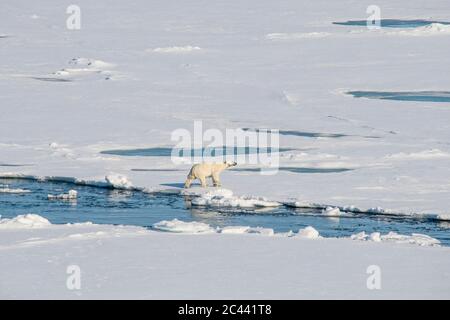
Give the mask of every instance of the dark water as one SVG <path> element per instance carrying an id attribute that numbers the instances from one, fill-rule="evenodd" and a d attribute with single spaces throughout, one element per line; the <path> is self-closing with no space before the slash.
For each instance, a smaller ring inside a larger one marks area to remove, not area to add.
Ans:
<path id="1" fill-rule="evenodd" d="M 31 164 L 12 164 L 4 163 L 0 163 L 0 167 L 18 167 L 31 166 Z"/>
<path id="2" fill-rule="evenodd" d="M 0 185 L 7 185 L 11 188 L 29 189 L 31 193 L 17 194 L 0 193 L 0 211 L 3 218 L 11 218 L 20 214 L 33 213 L 43 216 L 55 224 L 82 222 L 90 221 L 99 224 L 122 224 L 149 227 L 162 220 L 171 220 L 175 218 L 184 221 L 195 221 L 207 223 L 213 226 L 244 226 L 273 228 L 277 232 L 297 231 L 301 228 L 311 225 L 319 231 L 322 236 L 329 237 L 344 237 L 361 231 L 386 233 L 392 231 L 404 234 L 421 233 L 437 238 L 445 245 L 450 245 L 450 227 L 447 223 L 434 221 L 387 217 L 388 216 L 350 215 L 348 217 L 332 218 L 320 216 L 320 211 L 309 209 L 292 209 L 285 207 L 263 210 L 206 209 L 191 207 L 189 199 L 179 195 L 157 194 L 147 194 L 143 193 L 74 185 L 69 183 L 38 182 L 29 180 L 5 179 L 0 179 Z M 73 188 L 78 191 L 78 199 L 74 201 L 47 201 L 47 195 L 64 193 Z"/>
<path id="3" fill-rule="evenodd" d="M 373 99 L 390 100 L 405 101 L 428 102 L 450 102 L 450 91 L 415 91 L 393 92 L 371 91 L 350 91 L 346 93 L 356 98 L 366 98 Z"/>
<path id="4" fill-rule="evenodd" d="M 315 132 L 311 132 L 295 130 L 277 130 L 280 135 L 288 136 L 292 136 L 308 138 L 335 138 L 354 137 L 354 135 L 350 135 L 341 133 L 335 133 Z M 268 129 L 263 129 L 255 128 L 257 129 L 248 128 L 244 128 L 241 130 L 246 131 L 255 132 L 259 132 L 262 130 L 266 130 Z M 363 136 L 361 137 L 375 139 L 379 138 L 381 137 L 375 136 Z"/>
<path id="5" fill-rule="evenodd" d="M 311 132 L 294 130 L 278 130 L 279 135 L 288 135 L 301 137 L 312 138 L 338 138 L 346 137 L 350 136 L 346 134 L 336 133 Z M 267 129 L 263 129 L 255 128 L 257 129 L 247 128 L 243 128 L 242 131 L 260 132 L 263 130 L 267 131 Z"/>
<path id="6" fill-rule="evenodd" d="M 445 24 L 446 25 L 450 24 L 450 22 L 439 21 L 431 20 L 416 19 L 412 20 L 392 19 L 380 19 L 380 27 L 395 28 L 412 28 L 421 27 L 429 25 L 433 23 Z M 343 22 L 334 22 L 332 23 L 338 25 L 353 26 L 367 26 L 367 20 L 350 20 Z"/>
<path id="7" fill-rule="evenodd" d="M 230 147 L 223 146 L 219 147 L 209 147 L 198 149 L 182 149 L 167 147 L 159 147 L 136 149 L 129 149 L 107 150 L 101 152 L 101 154 L 124 156 L 136 156 L 159 157 L 171 157 L 169 156 L 184 157 L 211 156 L 213 157 L 218 156 L 226 156 L 245 155 L 265 153 L 273 153 L 290 151 L 295 149 L 289 148 L 273 148 L 269 147 L 265 148 L 253 147 Z"/>

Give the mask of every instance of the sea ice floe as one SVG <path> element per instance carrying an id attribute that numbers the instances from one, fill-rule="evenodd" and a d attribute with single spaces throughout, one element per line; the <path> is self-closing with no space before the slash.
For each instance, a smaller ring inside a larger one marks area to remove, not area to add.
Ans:
<path id="1" fill-rule="evenodd" d="M 0 219 L 0 229 L 7 229 L 28 228 L 35 228 L 46 227 L 52 224 L 46 219 L 38 215 L 34 214 L 26 214 L 24 215 L 19 215 L 11 219 Z"/>
<path id="2" fill-rule="evenodd" d="M 307 227 L 299 230 L 297 234 L 297 237 L 309 239 L 318 239 L 320 236 L 318 231 L 314 228 L 310 226 Z"/>
<path id="3" fill-rule="evenodd" d="M 292 199 L 285 201 L 282 203 L 286 206 L 296 208 L 316 208 L 323 209 L 327 208 L 327 206 L 309 202 L 310 201 L 303 200 Z"/>
<path id="4" fill-rule="evenodd" d="M 250 228 L 249 226 L 226 226 L 228 227 L 221 228 L 220 233 L 225 234 L 240 234 L 247 233 Z"/>
<path id="5" fill-rule="evenodd" d="M 32 191 L 28 190 L 19 188 L 14 188 L 2 187 L 4 188 L 0 188 L 0 193 L 9 193 L 16 194 L 25 193 L 29 193 Z"/>
<path id="6" fill-rule="evenodd" d="M 232 191 L 227 189 L 219 189 L 206 192 L 199 195 L 195 198 L 191 200 L 192 205 L 197 206 L 220 207 L 248 208 L 263 207 L 276 207 L 282 204 L 278 202 L 270 201 L 263 197 L 245 196 L 234 196 Z"/>
<path id="7" fill-rule="evenodd" d="M 369 239 L 372 241 L 377 242 L 381 242 L 381 233 L 379 232 L 374 232 L 370 234 Z"/>
<path id="8" fill-rule="evenodd" d="M 366 211 L 367 213 L 380 214 L 385 214 L 389 213 L 389 211 L 381 207 L 373 207 L 375 208 L 370 208 L 367 210 Z"/>
<path id="9" fill-rule="evenodd" d="M 339 208 L 335 207 L 328 207 L 322 210 L 322 215 L 329 216 L 340 216 L 341 214 L 341 212 Z"/>
<path id="10" fill-rule="evenodd" d="M 368 234 L 363 231 L 353 235 L 350 238 L 353 240 L 365 241 L 382 242 L 389 242 L 402 243 L 415 244 L 421 246 L 440 246 L 440 241 L 436 239 L 429 236 L 423 234 L 413 233 L 410 235 L 405 235 L 399 234 L 395 232 L 390 232 L 382 236 L 379 232 L 373 232 L 375 233 Z"/>
<path id="11" fill-rule="evenodd" d="M 450 213 L 446 214 L 444 213 L 442 214 L 436 214 L 436 218 L 440 220 L 444 220 L 445 221 L 450 220 Z"/>
<path id="12" fill-rule="evenodd" d="M 112 187 L 119 189 L 132 189 L 133 185 L 126 176 L 118 174 L 110 174 L 105 177 L 106 182 Z"/>
<path id="13" fill-rule="evenodd" d="M 306 239 L 318 239 L 322 238 L 317 230 L 311 226 L 301 229 L 296 233 L 291 232 L 280 233 L 276 233 L 270 228 L 242 226 L 213 227 L 206 223 L 198 222 L 185 222 L 177 219 L 169 220 L 165 220 L 154 224 L 153 229 L 167 232 L 191 234 L 206 234 L 210 233 L 231 234 L 255 234 L 267 236 L 273 236 L 299 238 Z M 362 241 L 381 242 L 392 242 L 402 244 L 412 244 L 422 246 L 439 246 L 441 241 L 423 234 L 413 233 L 410 235 L 404 235 L 392 232 L 383 235 L 378 232 L 374 232 L 368 235 L 365 231 L 352 235 L 349 239 Z M 37 228 L 50 226 L 51 224 L 48 220 L 36 214 L 27 214 L 25 215 L 20 215 L 10 219 L 0 219 L 0 229 L 33 228 Z M 92 225 L 92 223 L 72 224 L 75 225 Z M 136 227 L 138 234 L 145 232 Z"/>
<path id="14" fill-rule="evenodd" d="M 258 234 L 268 236 L 273 236 L 275 233 L 273 229 L 269 228 L 258 227 L 240 226 L 229 226 L 221 228 L 214 228 L 208 224 L 199 222 L 187 222 L 181 221 L 177 219 L 172 220 L 168 221 L 165 220 L 154 224 L 152 229 L 169 232 L 180 233 L 187 233 L 191 234 L 202 233 L 210 233 L 233 234 Z"/>
<path id="15" fill-rule="evenodd" d="M 229 227 L 225 227 L 218 229 L 218 233 L 219 232 L 223 234 L 259 234 L 269 236 L 273 236 L 275 233 L 273 229 L 271 228 L 256 227 L 242 226 L 227 226 Z"/>
<path id="16" fill-rule="evenodd" d="M 75 190 L 68 190 L 70 191 L 66 194 L 52 195 L 50 194 L 47 196 L 48 200 L 76 200 L 77 198 L 78 192 Z"/>
<path id="17" fill-rule="evenodd" d="M 217 231 L 209 225 L 204 223 L 198 222 L 187 222 L 181 221 L 177 219 L 174 219 L 170 221 L 165 220 L 152 225 L 154 229 L 163 231 L 179 233 L 189 233 L 193 234 L 198 233 L 214 233 Z"/>
<path id="18" fill-rule="evenodd" d="M 178 233 L 187 233 L 191 234 L 204 233 L 237 234 L 255 234 L 267 236 L 295 237 L 307 239 L 316 239 L 320 238 L 319 233 L 317 230 L 310 226 L 299 230 L 296 234 L 292 232 L 282 233 L 275 233 L 272 228 L 241 226 L 234 226 L 218 227 L 214 228 L 208 224 L 199 222 L 186 222 L 174 219 L 170 221 L 162 221 L 153 225 L 154 229 L 162 231 Z"/>

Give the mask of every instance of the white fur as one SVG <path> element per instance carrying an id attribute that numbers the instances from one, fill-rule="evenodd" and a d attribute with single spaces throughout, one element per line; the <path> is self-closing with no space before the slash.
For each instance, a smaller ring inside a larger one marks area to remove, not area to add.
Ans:
<path id="1" fill-rule="evenodd" d="M 221 186 L 220 177 L 220 173 L 224 170 L 237 164 L 234 162 L 224 162 L 222 163 L 207 163 L 195 164 L 191 169 L 187 177 L 185 184 L 185 188 L 189 188 L 191 184 L 195 179 L 199 179 L 200 182 L 203 188 L 207 186 L 206 182 L 206 178 L 211 177 L 213 181 L 214 186 L 217 187 Z"/>

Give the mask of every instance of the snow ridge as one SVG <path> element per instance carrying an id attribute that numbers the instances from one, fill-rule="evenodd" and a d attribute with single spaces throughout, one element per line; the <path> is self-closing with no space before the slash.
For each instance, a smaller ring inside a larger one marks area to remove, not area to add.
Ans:
<path id="1" fill-rule="evenodd" d="M 153 52 L 157 53 L 161 53 L 180 54 L 189 53 L 202 50 L 200 47 L 196 46 L 186 45 L 188 46 L 180 46 L 164 47 L 160 47 L 153 49 L 150 50 Z"/>
<path id="2" fill-rule="evenodd" d="M 47 227 L 52 224 L 46 219 L 38 215 L 34 214 L 27 214 L 25 215 L 19 215 L 11 219 L 0 219 L 0 229 L 10 229 L 31 228 L 38 228 Z"/>

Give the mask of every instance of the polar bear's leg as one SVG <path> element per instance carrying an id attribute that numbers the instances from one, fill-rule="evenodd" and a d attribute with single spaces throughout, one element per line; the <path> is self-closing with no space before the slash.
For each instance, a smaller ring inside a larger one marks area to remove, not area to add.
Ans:
<path id="1" fill-rule="evenodd" d="M 220 177 L 218 173 L 213 173 L 215 174 L 212 174 L 213 185 L 216 187 L 220 187 L 221 186 Z"/>
<path id="2" fill-rule="evenodd" d="M 205 176 L 199 176 L 198 179 L 200 180 L 202 188 L 203 187 L 207 187 L 206 178 Z"/>
<path id="3" fill-rule="evenodd" d="M 185 182 L 184 187 L 185 188 L 189 188 L 191 185 L 194 179 L 195 178 L 193 178 L 189 176 Z"/>

